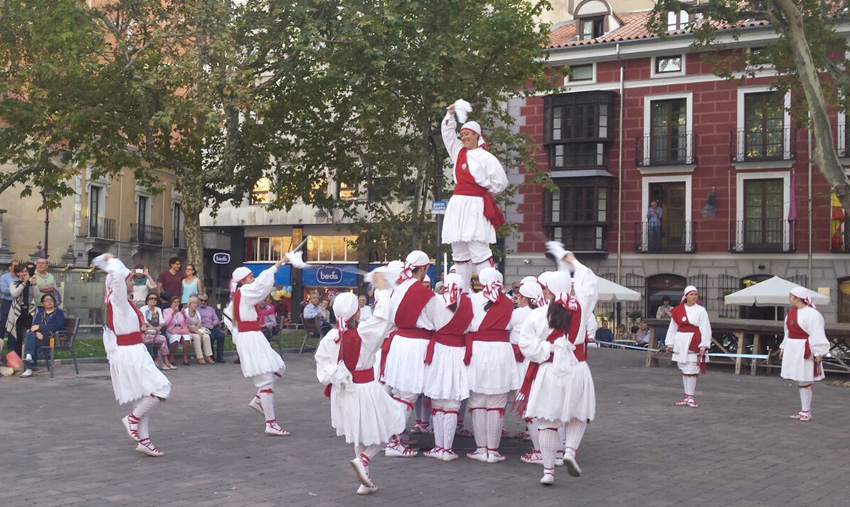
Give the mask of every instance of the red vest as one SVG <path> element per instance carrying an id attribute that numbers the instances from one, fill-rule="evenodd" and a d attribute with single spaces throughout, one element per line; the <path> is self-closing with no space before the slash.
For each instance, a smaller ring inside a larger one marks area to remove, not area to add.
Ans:
<path id="1" fill-rule="evenodd" d="M 464 359 L 465 364 L 470 364 L 472 353 L 472 345 L 474 341 L 499 342 L 509 342 L 509 334 L 506 328 L 509 325 L 513 309 L 513 305 L 510 299 L 506 295 L 501 294 L 499 299 L 494 303 L 489 308 L 477 331 L 467 334 L 466 339 L 466 353 Z"/>
<path id="2" fill-rule="evenodd" d="M 241 288 L 235 292 L 233 299 L 233 314 L 238 331 L 242 332 L 245 331 L 261 331 L 261 325 L 259 319 L 259 305 L 255 305 L 255 309 L 258 316 L 257 321 L 246 321 L 241 318 L 239 309 L 241 301 Z"/>
<path id="3" fill-rule="evenodd" d="M 446 346 L 455 347 L 465 347 L 465 333 L 469 326 L 473 318 L 473 312 L 470 298 L 465 294 L 462 293 L 457 303 L 457 308 L 449 322 L 433 334 L 426 353 L 425 364 L 431 364 L 436 343 Z"/>
<path id="4" fill-rule="evenodd" d="M 495 229 L 505 223 L 504 216 L 487 190 L 476 183 L 474 178 L 469 170 L 468 164 L 467 149 L 463 147 L 459 152 L 455 167 L 455 178 L 456 182 L 453 194 L 480 197 L 484 199 L 484 215 Z"/>
<path id="5" fill-rule="evenodd" d="M 383 378 L 386 362 L 392 342 L 397 333 L 409 338 L 431 339 L 432 331 L 415 327 L 419 317 L 427 304 L 435 294 L 419 281 L 415 281 L 407 290 L 396 311 L 394 322 L 397 330 L 393 332 L 384 341 L 381 347 L 382 352 L 380 374 Z"/>
<path id="6" fill-rule="evenodd" d="M 137 331 L 121 335 L 116 334 L 117 344 L 119 346 L 128 346 L 143 343 L 141 331 Z M 113 318 L 113 312 L 114 312 L 110 298 L 107 299 L 106 318 L 106 326 L 115 333 Z M 144 318 L 138 308 L 134 304 L 127 302 L 128 305 L 133 309 L 137 316 L 139 321 L 139 330 L 144 324 Z"/>
<path id="7" fill-rule="evenodd" d="M 369 368 L 362 370 L 356 370 L 357 365 L 361 351 L 362 339 L 356 329 L 347 329 L 339 339 L 340 343 L 338 358 L 338 362 L 342 360 L 346 367 L 352 373 L 352 381 L 356 384 L 362 384 L 374 381 L 374 368 Z M 325 396 L 330 397 L 332 383 L 325 387 Z"/>
<path id="8" fill-rule="evenodd" d="M 688 333 L 693 333 L 693 336 L 688 348 L 689 352 L 699 352 L 699 346 L 701 342 L 701 333 L 698 327 L 689 322 L 685 308 L 687 306 L 683 303 L 675 307 L 671 312 L 671 319 L 677 323 L 679 332 Z"/>
<path id="9" fill-rule="evenodd" d="M 789 339 L 795 339 L 806 340 L 804 352 L 804 359 L 810 359 L 812 355 L 809 342 L 808 340 L 809 336 L 799 325 L 797 314 L 798 309 L 795 307 L 790 309 L 786 317 L 785 323 L 788 330 L 788 335 Z"/>

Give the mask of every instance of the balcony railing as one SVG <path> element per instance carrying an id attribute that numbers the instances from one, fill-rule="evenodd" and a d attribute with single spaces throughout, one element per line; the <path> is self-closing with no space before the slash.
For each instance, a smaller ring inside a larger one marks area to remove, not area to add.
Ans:
<path id="1" fill-rule="evenodd" d="M 186 249 L 186 244 L 185 239 L 184 230 L 180 229 L 178 230 L 173 230 L 172 237 L 173 248 Z"/>
<path id="2" fill-rule="evenodd" d="M 105 218 L 98 218 L 91 220 L 92 219 L 87 220 L 88 228 L 87 237 L 91 239 L 100 239 L 104 240 L 115 241 L 116 237 L 116 220 Z"/>
<path id="3" fill-rule="evenodd" d="M 555 224 L 551 224 L 547 226 L 549 238 L 556 241 L 560 241 L 575 251 L 592 252 L 605 252 L 605 245 L 606 227 L 601 225 L 572 225 L 566 226 Z"/>
<path id="4" fill-rule="evenodd" d="M 850 143 L 848 143 L 848 132 L 847 125 L 842 123 L 837 125 L 836 134 L 836 142 L 835 146 L 839 157 L 846 157 L 850 156 Z"/>
<path id="5" fill-rule="evenodd" d="M 730 155 L 732 163 L 771 161 L 794 160 L 796 151 L 795 130 L 788 127 L 775 129 L 739 129 L 730 133 Z"/>
<path id="6" fill-rule="evenodd" d="M 154 226 L 134 224 L 131 224 L 131 242 L 150 245 L 156 245 L 161 246 L 163 243 L 163 228 Z"/>
<path id="7" fill-rule="evenodd" d="M 672 135 L 647 135 L 636 138 L 636 163 L 638 167 L 643 167 L 696 164 L 697 135 L 692 133 Z"/>
<path id="8" fill-rule="evenodd" d="M 695 236 L 696 222 L 682 221 L 676 222 L 669 220 L 654 227 L 647 222 L 635 222 L 635 251 L 641 253 L 692 253 L 696 251 Z"/>
<path id="9" fill-rule="evenodd" d="M 783 219 L 749 219 L 732 222 L 734 236 L 730 248 L 730 252 L 741 253 L 787 253 L 795 251 L 795 233 L 796 221 Z"/>

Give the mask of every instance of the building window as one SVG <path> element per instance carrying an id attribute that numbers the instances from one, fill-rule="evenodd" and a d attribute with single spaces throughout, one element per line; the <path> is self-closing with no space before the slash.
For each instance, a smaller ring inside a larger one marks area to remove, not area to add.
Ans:
<path id="1" fill-rule="evenodd" d="M 606 143 L 611 141 L 610 123 L 613 112 L 613 92 L 584 92 L 545 97 L 545 142 L 549 156 L 550 170 L 598 167 L 607 167 L 607 148 Z"/>
<path id="2" fill-rule="evenodd" d="M 782 158 L 784 147 L 784 108 L 782 95 L 776 92 L 766 92 L 762 93 L 750 93 L 745 95 L 744 129 L 745 135 L 745 142 L 744 151 L 747 159 L 771 159 Z"/>
<path id="3" fill-rule="evenodd" d="M 182 204 L 174 202 L 172 208 L 172 228 L 173 246 L 176 248 L 185 248 L 184 227 L 184 216 L 182 210 Z"/>
<path id="4" fill-rule="evenodd" d="M 273 238 L 267 237 L 245 237 L 245 262 L 272 261 L 277 261 L 284 254 L 292 249 L 292 238 L 288 236 L 284 237 L 277 237 Z"/>
<path id="5" fill-rule="evenodd" d="M 98 221 L 101 216 L 101 198 L 103 189 L 99 186 L 91 185 L 89 192 L 89 196 L 90 200 L 89 205 L 89 228 L 90 234 L 97 238 L 98 230 Z"/>
<path id="6" fill-rule="evenodd" d="M 594 64 L 587 64 L 585 65 L 576 65 L 570 67 L 570 73 L 568 77 L 569 82 L 594 81 Z"/>
<path id="7" fill-rule="evenodd" d="M 609 225 L 609 178 L 568 178 L 555 180 L 558 189 L 552 192 L 547 192 L 545 199 L 544 226 L 550 239 L 563 242 L 576 250 L 585 251 L 605 251 L 605 234 Z"/>
<path id="8" fill-rule="evenodd" d="M 688 12 L 683 10 L 678 11 L 667 12 L 667 31 L 675 31 L 682 30 L 686 28 L 689 22 L 690 17 Z"/>
<path id="9" fill-rule="evenodd" d="M 688 153 L 687 118 L 687 99 L 676 99 L 651 101 L 651 108 L 650 143 L 651 149 L 650 156 L 652 165 L 686 163 Z"/>
<path id="10" fill-rule="evenodd" d="M 354 200 L 358 198 L 358 189 L 356 185 L 340 182 L 338 184 L 338 199 L 343 200 Z"/>
<path id="11" fill-rule="evenodd" d="M 656 75 L 669 74 L 679 74 L 683 72 L 684 66 L 684 62 L 683 55 L 675 55 L 673 56 L 663 56 L 655 57 L 654 72 Z"/>
<path id="12" fill-rule="evenodd" d="M 137 214 L 137 223 L 140 229 L 148 225 L 149 209 L 150 208 L 149 197 L 138 195 Z"/>
<path id="13" fill-rule="evenodd" d="M 604 16 L 598 16 L 600 17 L 584 18 L 579 21 L 580 27 L 579 40 L 588 40 L 595 39 L 602 36 L 604 33 Z"/>
<path id="14" fill-rule="evenodd" d="M 743 232 L 745 249 L 763 251 L 782 250 L 785 229 L 784 208 L 784 183 L 783 179 L 744 180 L 744 215 Z"/>
<path id="15" fill-rule="evenodd" d="M 265 177 L 261 177 L 255 184 L 251 194 L 251 204 L 268 204 L 270 201 L 270 193 L 271 181 Z"/>
<path id="16" fill-rule="evenodd" d="M 306 260 L 314 262 L 355 262 L 357 261 L 356 236 L 316 236 L 310 235 L 306 247 Z"/>

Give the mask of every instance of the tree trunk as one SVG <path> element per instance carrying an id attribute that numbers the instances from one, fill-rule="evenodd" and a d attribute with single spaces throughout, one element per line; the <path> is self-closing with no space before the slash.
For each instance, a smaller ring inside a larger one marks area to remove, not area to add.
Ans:
<path id="1" fill-rule="evenodd" d="M 792 0 L 774 0 L 773 4 L 778 11 L 778 16 L 784 19 L 771 20 L 777 28 L 789 41 L 794 63 L 798 71 L 803 90 L 810 110 L 815 141 L 814 162 L 829 184 L 832 192 L 836 195 L 846 213 L 850 213 L 850 182 L 839 160 L 833 138 L 831 123 L 819 78 L 803 26 L 803 15 Z"/>
<path id="2" fill-rule="evenodd" d="M 200 225 L 200 216 L 204 208 L 204 201 L 200 184 L 181 185 L 183 199 L 182 207 L 184 214 L 184 231 L 186 240 L 187 256 L 187 263 L 193 264 L 196 269 L 196 275 L 203 280 L 204 273 L 203 262 L 203 248 L 202 235 Z"/>

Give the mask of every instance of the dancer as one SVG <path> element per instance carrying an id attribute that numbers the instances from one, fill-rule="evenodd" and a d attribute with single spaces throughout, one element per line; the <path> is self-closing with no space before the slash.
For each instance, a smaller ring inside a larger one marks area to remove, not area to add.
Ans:
<path id="1" fill-rule="evenodd" d="M 129 437 L 137 444 L 135 451 L 152 457 L 161 457 L 164 453 L 154 446 L 149 435 L 149 412 L 153 407 L 167 399 L 171 390 L 171 383 L 156 366 L 143 342 L 141 331 L 144 320 L 139 310 L 128 300 L 127 281 L 132 274 L 121 261 L 110 254 L 105 254 L 93 259 L 93 265 L 107 273 L 105 301 L 106 307 L 106 324 L 103 329 L 103 339 L 109 365 L 114 394 L 120 405 L 137 401 L 130 414 L 122 418 L 122 423 Z"/>
<path id="2" fill-rule="evenodd" d="M 598 297 L 593 272 L 578 262 L 570 252 L 565 252 L 564 260 L 582 279 L 582 283 L 573 286 L 568 269 L 540 276 L 539 281 L 544 284 L 553 301 L 549 305 L 533 310 L 523 324 L 519 339 L 520 350 L 530 362 L 515 408 L 517 412 L 533 419 L 538 429 L 538 438 L 544 470 L 540 483 L 546 485 L 554 484 L 554 470 L 559 448 L 563 442 L 557 430 L 565 423 L 566 445 L 563 460 L 570 475 L 577 477 L 582 473 L 575 458 L 587 425 L 595 416 L 595 391 L 592 376 L 586 362 L 586 308 L 593 308 Z M 575 290 L 575 297 L 570 294 L 571 288 Z"/>
<path id="3" fill-rule="evenodd" d="M 391 437 L 404 429 L 406 415 L 400 406 L 392 399 L 375 379 L 374 370 L 375 355 L 391 323 L 379 317 L 370 318 L 354 330 L 353 325 L 359 311 L 357 297 L 350 293 L 341 293 L 334 300 L 333 309 L 337 319 L 336 327 L 327 333 L 318 346 L 315 356 L 319 381 L 328 386 L 325 394 L 330 397 L 332 425 L 336 430 L 338 436 L 345 436 L 346 442 L 355 446 L 355 458 L 351 463 L 361 483 L 357 491 L 360 496 L 378 491 L 370 472 L 370 462 Z M 380 297 L 377 303 L 378 307 L 389 304 L 389 297 Z M 388 311 L 375 308 L 382 315 L 386 315 Z"/>
<path id="4" fill-rule="evenodd" d="M 506 459 L 499 451 L 508 393 L 519 388 L 520 382 L 514 352 L 509 340 L 509 326 L 513 309 L 513 301 L 504 293 L 501 273 L 489 266 L 480 271 L 479 279 L 483 287 L 482 291 L 473 293 L 471 299 L 474 317 L 466 341 L 466 354 L 463 361 L 470 366 L 468 370 L 470 394 L 468 405 L 472 418 L 476 450 L 467 454 L 469 458 L 488 463 L 497 463 Z"/>
<path id="5" fill-rule="evenodd" d="M 811 300 L 805 289 L 797 287 L 790 291 L 789 300 L 792 307 L 785 318 L 785 335 L 780 347 L 780 355 L 782 362 L 781 377 L 798 383 L 801 405 L 801 411 L 789 416 L 802 422 L 809 422 L 812 417 L 811 406 L 814 382 L 821 380 L 825 377 L 822 366 L 822 359 L 830 351 L 830 344 L 825 334 L 823 317 Z"/>
<path id="6" fill-rule="evenodd" d="M 504 223 L 504 217 L 492 197 L 506 190 L 509 183 L 502 165 L 489 151 L 483 139 L 479 123 L 472 121 L 464 123 L 461 127 L 459 140 L 456 132 L 455 105 L 450 105 L 442 125 L 442 135 L 445 146 L 454 165 L 454 176 L 455 186 L 446 210 L 442 232 L 442 243 L 452 245 L 452 258 L 463 280 L 465 292 L 470 293 L 473 263 L 480 272 L 484 267 L 493 267 L 492 254 L 489 245 L 496 242 L 496 229 Z"/>
<path id="7" fill-rule="evenodd" d="M 424 394 L 432 399 L 432 415 L 435 446 L 430 451 L 426 451 L 424 455 L 444 461 L 453 461 L 459 457 L 452 449 L 456 431 L 461 403 L 469 397 L 469 386 L 467 368 L 464 359 L 466 348 L 465 338 L 473 318 L 472 304 L 468 296 L 463 293 L 462 280 L 456 273 L 449 273 L 445 279 L 445 291 L 436 300 L 434 307 L 434 321 L 436 329 L 427 348 Z"/>
<path id="8" fill-rule="evenodd" d="M 424 252 L 416 250 L 410 253 L 407 257 L 397 285 L 390 298 L 391 304 L 386 307 L 387 315 L 379 316 L 394 324 L 394 328 L 382 346 L 382 362 L 381 375 L 385 383 L 392 388 L 392 396 L 405 410 L 408 417 L 418 396 L 423 393 L 425 382 L 425 359 L 428 345 L 434 329 L 433 318 L 433 305 L 434 293 L 421 282 L 430 263 L 429 257 Z M 385 455 L 389 457 L 414 457 L 419 453 L 403 445 L 395 435 L 385 448 Z"/>
<path id="9" fill-rule="evenodd" d="M 705 309 L 697 303 L 698 297 L 698 292 L 695 286 L 687 286 L 684 291 L 680 304 L 671 311 L 672 319 L 665 340 L 667 353 L 673 352 L 672 360 L 676 362 L 682 373 L 684 389 L 684 397 L 674 404 L 696 408 L 700 405 L 694 399 L 695 390 L 699 374 L 704 373 L 708 359 L 707 353 L 710 348 L 712 333 L 708 315 Z"/>
<path id="10" fill-rule="evenodd" d="M 235 268 L 230 281 L 231 301 L 223 312 L 230 327 L 240 360 L 241 370 L 245 378 L 251 378 L 258 391 L 249 404 L 251 408 L 264 416 L 265 424 L 264 434 L 274 436 L 285 436 L 291 433 L 278 425 L 275 415 L 273 387 L 277 378 L 281 378 L 286 366 L 279 354 L 274 351 L 262 331 L 256 306 L 268 296 L 274 286 L 274 276 L 281 264 L 289 262 L 296 266 L 303 265 L 301 258 L 302 252 L 288 252 L 285 257 L 255 277 L 248 267 Z"/>
<path id="11" fill-rule="evenodd" d="M 546 305 L 549 301 L 544 296 L 543 291 L 536 278 L 532 278 L 522 283 L 518 292 L 518 307 L 513 312 L 510 325 L 511 329 L 510 340 L 514 350 L 519 379 L 524 379 L 529 363 L 528 359 L 523 356 L 519 346 L 519 336 L 524 322 L 533 310 Z M 531 464 L 542 464 L 542 457 L 540 453 L 537 428 L 532 419 L 525 417 L 526 431 L 515 436 L 532 442 L 532 450 L 524 454 L 520 458 L 523 462 Z"/>

